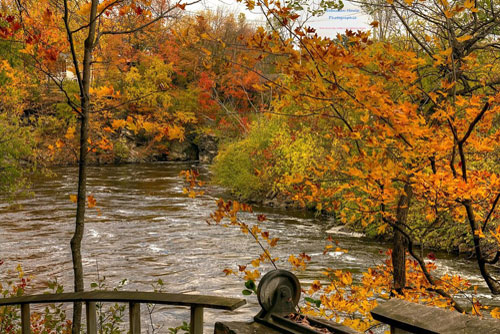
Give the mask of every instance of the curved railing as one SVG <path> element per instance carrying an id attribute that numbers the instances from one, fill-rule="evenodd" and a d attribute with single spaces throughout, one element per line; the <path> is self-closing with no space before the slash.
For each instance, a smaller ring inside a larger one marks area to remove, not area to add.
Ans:
<path id="1" fill-rule="evenodd" d="M 190 330 L 191 334 L 203 334 L 203 308 L 209 308 L 227 310 L 233 310 L 245 304 L 246 300 L 240 299 L 213 296 L 146 292 L 116 291 L 93 291 L 88 292 L 34 295 L 0 299 L 0 306 L 13 305 L 20 305 L 21 309 L 21 324 L 22 334 L 30 334 L 30 304 L 43 304 L 73 302 L 81 302 L 86 304 L 86 311 L 87 334 L 97 334 L 97 321 L 96 302 L 121 302 L 129 304 L 130 334 L 141 334 L 140 303 L 174 305 L 190 307 L 191 311 Z"/>

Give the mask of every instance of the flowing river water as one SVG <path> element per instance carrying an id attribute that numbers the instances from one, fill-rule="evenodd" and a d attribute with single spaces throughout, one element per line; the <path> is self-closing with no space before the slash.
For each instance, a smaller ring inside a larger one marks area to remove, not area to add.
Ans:
<path id="1" fill-rule="evenodd" d="M 203 178 L 209 178 L 205 167 L 187 163 L 157 163 L 149 164 L 91 167 L 88 179 L 88 192 L 96 198 L 98 210 L 89 208 L 83 244 L 83 252 L 86 290 L 100 277 L 110 288 L 127 278 L 126 290 L 152 291 L 152 284 L 161 278 L 165 283 L 164 290 L 168 292 L 197 293 L 242 298 L 243 282 L 231 277 L 226 277 L 221 270 L 247 263 L 261 253 L 256 243 L 236 229 L 209 225 L 205 222 L 215 207 L 215 200 L 224 193 L 220 188 L 208 186 L 206 195 L 191 199 L 182 193 L 184 183 L 178 172 L 193 167 L 200 168 Z M 75 206 L 68 197 L 76 193 L 77 167 L 54 168 L 54 176 L 37 178 L 33 182 L 34 196 L 18 202 L 19 206 L 0 204 L 0 259 L 5 262 L 0 271 L 0 282 L 14 275 L 6 269 L 21 265 L 27 275 L 33 275 L 34 292 L 40 292 L 49 280 L 57 279 L 70 292 L 72 288 L 72 268 L 69 244 L 74 224 Z M 303 286 L 321 277 L 321 271 L 326 266 L 338 269 L 348 269 L 357 274 L 371 266 L 382 263 L 388 245 L 351 234 L 339 232 L 331 218 L 318 217 L 306 212 L 256 207 L 254 211 L 265 214 L 268 219 L 262 226 L 280 240 L 272 255 L 281 258 L 277 265 L 288 269 L 286 261 L 289 254 L 305 252 L 312 257 L 308 272 L 298 274 Z M 478 295 L 484 304 L 500 305 L 500 300 L 491 296 L 480 278 L 474 262 L 464 258 L 437 253 L 440 273 L 457 273 L 479 286 Z M 255 295 L 247 297 L 247 305 L 233 312 L 205 310 L 205 333 L 212 333 L 214 320 L 249 320 L 260 310 Z M 166 324 L 158 333 L 168 333 L 167 327 L 176 326 L 190 317 L 186 308 L 158 307 L 154 315 L 155 322 Z M 323 256 L 325 240 L 328 235 L 339 241 L 341 247 L 350 251 L 346 254 L 335 251 Z M 243 214 L 242 218 L 252 222 L 256 217 Z M 468 300 L 461 296 L 460 301 L 464 303 Z"/>

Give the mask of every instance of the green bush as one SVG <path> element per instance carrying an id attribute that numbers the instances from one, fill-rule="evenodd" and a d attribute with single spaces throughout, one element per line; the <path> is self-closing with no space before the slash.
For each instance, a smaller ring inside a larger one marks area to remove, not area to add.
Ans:
<path id="1" fill-rule="evenodd" d="M 32 160 L 34 147 L 34 143 L 28 128 L 24 127 L 17 121 L 16 117 L 11 117 L 5 114 L 0 114 L 0 193 L 8 196 L 12 196 L 18 191 L 27 189 L 27 178 L 30 172 L 35 168 Z"/>
<path id="2" fill-rule="evenodd" d="M 273 138 L 277 135 L 281 125 L 280 121 L 276 119 L 263 119 L 254 122 L 246 137 L 240 140 L 222 145 L 218 155 L 215 160 L 212 168 L 214 175 L 214 182 L 230 190 L 242 200 L 251 200 L 260 198 L 272 189 L 272 183 L 273 179 L 267 174 L 267 168 L 272 162 L 272 153 L 270 150 Z"/>

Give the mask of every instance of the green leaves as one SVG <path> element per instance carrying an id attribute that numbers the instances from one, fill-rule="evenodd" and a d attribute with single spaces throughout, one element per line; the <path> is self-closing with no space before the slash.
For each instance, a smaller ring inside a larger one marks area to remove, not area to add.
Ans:
<path id="1" fill-rule="evenodd" d="M 242 293 L 243 295 L 248 296 L 252 294 L 253 293 L 257 294 L 257 288 L 255 283 L 253 280 L 249 280 L 245 282 L 245 287 L 247 288 L 243 290 Z"/>
<path id="2" fill-rule="evenodd" d="M 174 328 L 172 327 L 167 329 L 170 331 L 167 333 L 172 334 L 178 334 L 182 333 L 180 332 L 182 329 L 183 333 L 189 333 L 190 328 L 188 323 L 184 321 L 182 325 Z"/>
<path id="3" fill-rule="evenodd" d="M 321 300 L 315 299 L 309 297 L 305 297 L 304 299 L 305 301 L 310 303 L 310 304 L 314 305 L 318 308 L 319 308 L 321 304 Z"/>

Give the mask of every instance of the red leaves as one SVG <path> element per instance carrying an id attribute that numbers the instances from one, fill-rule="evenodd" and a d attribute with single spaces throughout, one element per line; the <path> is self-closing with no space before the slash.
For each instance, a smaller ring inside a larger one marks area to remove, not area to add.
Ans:
<path id="1" fill-rule="evenodd" d="M 96 206 L 97 202 L 93 195 L 89 195 L 87 198 L 88 203 L 88 207 L 90 208 L 94 208 Z"/>
<path id="2" fill-rule="evenodd" d="M 2 21 L 3 16 L 0 13 L 0 23 L 3 21 L 7 24 L 4 24 L 6 25 L 0 24 L 0 34 L 0 38 L 5 39 L 12 37 L 14 34 L 16 32 L 22 27 L 20 23 L 15 21 L 15 17 L 10 15 L 5 17 Z"/>
<path id="3" fill-rule="evenodd" d="M 142 15 L 144 11 L 141 7 L 137 6 L 134 10 L 137 15 Z"/>
<path id="4" fill-rule="evenodd" d="M 432 252 L 430 252 L 427 256 L 428 259 L 434 261 L 436 260 L 436 257 L 434 253 Z"/>
<path id="5" fill-rule="evenodd" d="M 201 73 L 198 85 L 199 85 L 200 88 L 205 91 L 210 91 L 212 87 L 214 87 L 215 84 L 210 74 L 204 71 L 204 72 Z"/>
<path id="6" fill-rule="evenodd" d="M 43 49 L 44 57 L 45 59 L 49 61 L 54 62 L 57 60 L 60 53 L 59 50 L 58 50 L 54 48 L 50 47 L 44 50 Z"/>

